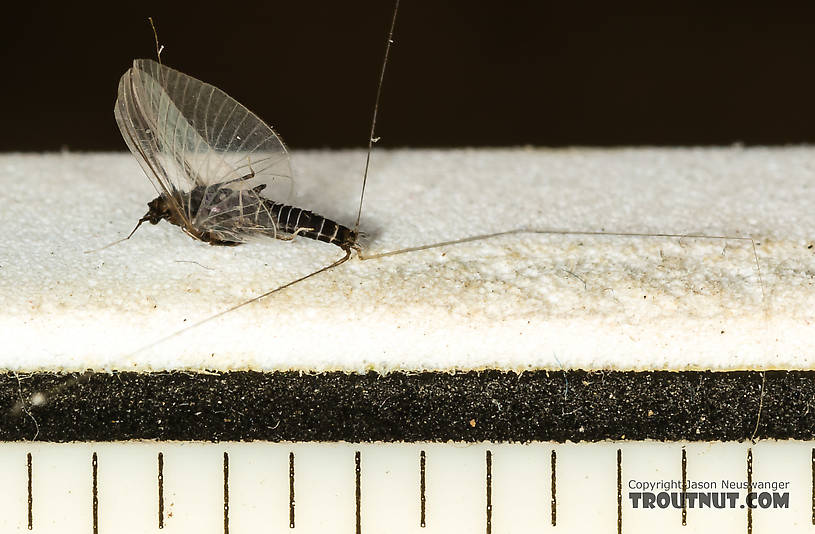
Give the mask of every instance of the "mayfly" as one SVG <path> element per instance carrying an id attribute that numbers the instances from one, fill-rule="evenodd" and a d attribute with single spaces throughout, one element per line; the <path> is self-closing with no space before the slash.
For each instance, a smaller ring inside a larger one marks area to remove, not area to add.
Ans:
<path id="1" fill-rule="evenodd" d="M 257 235 L 289 240 L 298 235 L 337 245 L 348 255 L 357 248 L 358 232 L 312 212 L 285 204 L 292 179 L 287 150 L 278 135 L 252 112 L 217 88 L 152 60 L 140 59 L 121 77 L 115 109 L 116 121 L 127 144 L 160 194 L 148 204 L 149 210 L 139 221 L 136 228 L 146 221 L 157 225 L 162 219 L 178 226 L 191 237 L 215 245 L 238 245 Z"/>
<path id="2" fill-rule="evenodd" d="M 355 225 L 350 228 L 306 209 L 287 204 L 285 200 L 291 196 L 293 181 L 288 152 L 282 140 L 274 130 L 248 109 L 218 88 L 166 66 L 160 60 L 161 49 L 156 38 L 158 61 L 140 59 L 121 77 L 114 112 L 117 123 L 127 145 L 156 189 L 158 196 L 148 203 L 148 211 L 125 239 L 129 239 L 144 221 L 156 224 L 163 220 L 180 227 L 190 237 L 213 245 L 235 246 L 260 236 L 290 241 L 300 236 L 336 245 L 345 253 L 342 257 L 329 265 L 227 310 L 207 320 L 229 312 L 344 263 L 355 251 L 361 258 L 359 223 L 373 144 L 381 90 L 393 37 L 399 4 L 396 0 L 392 17 L 373 110 L 361 195 Z"/>

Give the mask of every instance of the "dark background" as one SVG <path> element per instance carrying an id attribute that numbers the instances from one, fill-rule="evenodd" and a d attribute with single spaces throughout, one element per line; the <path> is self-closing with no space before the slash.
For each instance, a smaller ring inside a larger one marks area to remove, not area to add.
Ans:
<path id="1" fill-rule="evenodd" d="M 815 3 L 779 8 L 770 4 L 710 3 L 713 7 L 659 2 L 652 4 L 543 2 L 427 1 L 403 0 L 384 93 L 379 132 L 384 146 L 628 145 L 771 144 L 815 142 Z M 26 2 L 5 8 L 0 40 L 3 63 L 0 150 L 125 150 L 112 114 L 118 80 L 134 57 L 154 57 L 153 37 L 146 16 L 156 18 L 165 63 L 220 87 L 268 121 L 295 148 L 364 146 L 392 3 L 387 0 L 314 2 L 291 0 L 253 4 L 223 1 L 181 4 L 107 3 L 96 5 Z"/>

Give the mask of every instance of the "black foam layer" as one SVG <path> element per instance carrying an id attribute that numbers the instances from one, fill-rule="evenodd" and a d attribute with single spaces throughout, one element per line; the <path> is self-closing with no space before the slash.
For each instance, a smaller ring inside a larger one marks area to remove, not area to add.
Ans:
<path id="1" fill-rule="evenodd" d="M 225 441 L 244 440 L 291 441 L 513 441 L 683 440 L 814 439 L 815 427 L 815 371 L 674 372 L 533 371 L 524 373 L 484 371 L 453 373 L 438 372 L 375 374 L 273 372 L 185 373 L 113 373 L 0 375 L 0 440 L 72 441 L 77 440 L 111 441 L 136 439 Z"/>

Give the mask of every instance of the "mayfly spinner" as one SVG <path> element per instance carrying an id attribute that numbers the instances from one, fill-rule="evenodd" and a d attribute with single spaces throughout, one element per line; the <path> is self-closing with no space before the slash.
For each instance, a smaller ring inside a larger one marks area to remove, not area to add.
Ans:
<path id="1" fill-rule="evenodd" d="M 276 133 L 253 113 L 219 89 L 152 60 L 140 59 L 121 77 L 115 109 L 116 121 L 128 146 L 157 190 L 158 196 L 148 203 L 149 210 L 139 221 L 136 227 L 147 221 L 155 225 L 163 219 L 178 226 L 191 237 L 215 245 L 238 245 L 257 235 L 289 240 L 298 235 L 337 245 L 349 255 L 357 246 L 358 232 L 310 211 L 284 203 L 291 185 L 291 173 L 287 149 Z"/>
<path id="2" fill-rule="evenodd" d="M 244 243 L 257 235 L 286 240 L 301 236 L 336 245 L 345 252 L 344 256 L 332 264 L 243 304 L 257 300 L 309 277 L 337 266 L 349 259 L 353 251 L 360 253 L 358 230 L 362 206 L 361 195 L 356 222 L 353 229 L 310 211 L 285 203 L 292 190 L 292 176 L 287 149 L 273 129 L 245 107 L 218 88 L 152 60 L 140 59 L 121 77 L 114 111 L 118 126 L 129 148 L 156 189 L 158 196 L 148 203 L 149 210 L 139 221 L 126 240 L 146 221 L 157 225 L 162 219 L 178 226 L 192 238 L 214 245 L 232 246 Z M 374 136 L 380 94 L 399 5 L 396 1 L 375 101 L 362 189 L 364 193 Z"/>

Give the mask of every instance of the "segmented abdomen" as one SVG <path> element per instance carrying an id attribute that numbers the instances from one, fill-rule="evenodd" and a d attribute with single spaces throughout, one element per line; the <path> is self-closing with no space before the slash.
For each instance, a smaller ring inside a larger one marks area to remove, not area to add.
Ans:
<path id="1" fill-rule="evenodd" d="M 320 215 L 300 208 L 270 201 L 266 201 L 269 209 L 277 222 L 277 231 L 289 234 L 295 234 L 321 241 L 334 244 L 346 250 L 356 244 L 356 235 L 352 230 Z"/>
<path id="2" fill-rule="evenodd" d="M 313 212 L 273 201 L 260 195 L 262 187 L 249 190 L 239 190 L 223 187 L 212 189 L 202 186 L 198 186 L 188 194 L 180 195 L 177 200 L 192 221 L 193 232 L 198 238 L 213 244 L 236 244 L 242 242 L 244 235 L 261 234 L 283 239 L 294 234 L 336 245 L 347 251 L 356 247 L 357 233 L 346 227 Z M 181 224 L 170 220 L 175 224 Z"/>

